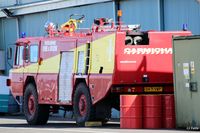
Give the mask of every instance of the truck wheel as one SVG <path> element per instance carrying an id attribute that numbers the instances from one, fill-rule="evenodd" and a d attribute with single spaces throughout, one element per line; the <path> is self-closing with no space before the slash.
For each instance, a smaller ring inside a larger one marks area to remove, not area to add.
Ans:
<path id="1" fill-rule="evenodd" d="M 26 87 L 26 89 L 24 95 L 24 103 L 23 105 L 25 117 L 28 123 L 28 124 L 33 125 L 42 125 L 47 123 L 49 116 L 49 105 L 42 105 L 38 104 L 38 96 L 35 86 L 32 84 L 28 84 Z"/>
<path id="2" fill-rule="evenodd" d="M 85 83 L 81 83 L 77 86 L 74 96 L 74 102 L 73 106 L 75 118 L 76 120 L 76 124 L 77 122 L 78 126 L 85 126 L 85 122 L 93 119 L 94 117 L 94 108 L 93 110 L 90 94 L 88 90 L 88 88 Z"/>

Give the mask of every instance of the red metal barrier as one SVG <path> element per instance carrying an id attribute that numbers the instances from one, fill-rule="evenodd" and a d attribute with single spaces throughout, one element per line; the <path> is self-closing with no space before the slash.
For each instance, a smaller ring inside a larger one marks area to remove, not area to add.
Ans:
<path id="1" fill-rule="evenodd" d="M 169 128 L 167 129 L 171 128 L 175 128 L 175 110 L 174 99 L 174 95 L 163 95 L 162 97 L 163 113 L 162 118 L 163 128 Z"/>
<path id="2" fill-rule="evenodd" d="M 134 95 L 121 95 L 120 98 L 120 128 L 142 128 L 142 96 Z"/>
<path id="3" fill-rule="evenodd" d="M 143 98 L 143 128 L 146 128 L 157 129 L 162 127 L 162 123 L 161 119 L 162 115 L 162 99 L 161 95 L 144 95 Z"/>

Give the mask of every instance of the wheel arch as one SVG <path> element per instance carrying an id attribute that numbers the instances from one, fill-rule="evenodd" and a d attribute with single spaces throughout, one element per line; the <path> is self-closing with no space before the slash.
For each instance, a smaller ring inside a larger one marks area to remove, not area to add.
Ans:
<path id="1" fill-rule="evenodd" d="M 75 81 L 74 88 L 73 86 L 72 99 L 72 103 L 74 103 L 73 99 L 74 101 L 74 98 L 73 98 L 78 84 L 83 83 L 84 83 L 88 86 L 85 78 L 77 78 Z M 89 93 L 91 92 L 89 91 L 88 89 Z"/>
<path id="2" fill-rule="evenodd" d="M 43 125 L 47 123 L 49 116 L 49 108 L 50 106 L 46 104 L 39 104 L 37 90 L 35 87 L 34 83 L 33 85 L 33 80 L 34 79 L 31 78 L 27 79 L 27 86 L 24 95 L 24 99 L 23 108 L 25 116 L 26 119 L 29 125 Z"/>
<path id="3" fill-rule="evenodd" d="M 32 83 L 35 87 L 37 90 L 37 87 L 34 76 L 27 76 L 27 77 L 24 84 L 23 93 L 23 95 L 26 89 L 26 86 L 30 83 Z"/>

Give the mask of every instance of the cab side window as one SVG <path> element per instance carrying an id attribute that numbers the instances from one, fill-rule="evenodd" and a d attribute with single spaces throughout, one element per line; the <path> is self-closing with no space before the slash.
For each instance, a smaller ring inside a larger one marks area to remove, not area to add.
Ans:
<path id="1" fill-rule="evenodd" d="M 30 56 L 29 50 L 29 46 L 27 44 L 24 49 L 24 56 L 23 54 L 25 62 L 28 63 L 30 58 L 29 54 Z"/>
<path id="2" fill-rule="evenodd" d="M 38 45 L 31 45 L 30 48 L 30 61 L 31 63 L 35 63 L 38 62 Z"/>
<path id="3" fill-rule="evenodd" d="M 15 63 L 15 65 L 22 66 L 23 64 L 23 56 L 24 46 L 18 46 L 17 49 L 17 53 Z"/>

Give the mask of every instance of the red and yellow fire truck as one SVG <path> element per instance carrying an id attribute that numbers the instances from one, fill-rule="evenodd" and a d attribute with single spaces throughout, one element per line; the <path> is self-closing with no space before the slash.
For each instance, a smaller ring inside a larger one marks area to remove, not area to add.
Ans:
<path id="1" fill-rule="evenodd" d="M 192 34 L 188 31 L 147 31 L 141 32 L 138 25 L 114 25 L 109 19 L 103 18 L 95 19 L 93 26 L 90 30 L 77 30 L 77 22 L 81 21 L 83 17 L 79 19 L 71 19 L 60 27 L 62 28 L 58 31 L 52 23 L 47 23 L 46 28 L 48 35 L 44 37 L 29 37 L 21 38 L 16 41 L 16 47 L 14 67 L 10 71 L 10 77 L 7 81 L 7 85 L 10 86 L 13 95 L 18 102 L 20 98 L 23 98 L 23 110 L 28 124 L 45 124 L 48 120 L 49 112 L 62 108 L 73 111 L 76 121 L 79 126 L 84 126 L 85 122 L 95 120 L 106 122 L 111 116 L 111 108 L 119 109 L 119 98 L 120 94 L 167 94 L 173 93 L 172 55 L 172 36 L 177 35 L 185 36 Z"/>

